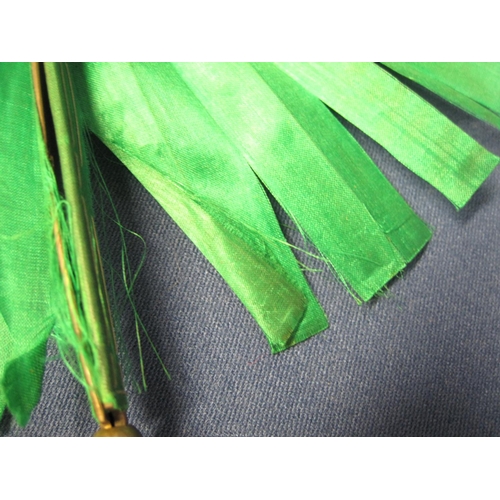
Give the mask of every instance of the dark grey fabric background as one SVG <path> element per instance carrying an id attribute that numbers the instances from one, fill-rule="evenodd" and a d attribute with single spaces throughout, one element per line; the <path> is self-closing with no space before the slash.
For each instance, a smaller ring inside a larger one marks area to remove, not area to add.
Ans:
<path id="1" fill-rule="evenodd" d="M 500 171 L 495 171 L 460 213 L 440 194 L 413 174 L 367 137 L 347 124 L 369 154 L 422 218 L 435 228 L 434 238 L 401 278 L 391 282 L 386 295 L 360 307 L 328 271 L 306 274 L 330 320 L 330 329 L 278 355 L 271 355 L 266 340 L 255 322 L 217 273 L 138 182 L 102 145 L 95 141 L 96 155 L 124 226 L 142 235 L 147 245 L 147 259 L 136 284 L 136 307 L 173 379 L 166 378 L 149 345 L 143 345 L 148 391 L 138 395 L 130 381 L 130 420 L 147 436 L 492 436 L 500 434 L 500 306 L 498 261 L 500 256 Z M 42 399 L 29 424 L 22 430 L 7 414 L 0 424 L 0 434 L 10 436 L 90 436 L 96 429 L 83 390 L 67 371 L 51 343 Z M 500 156 L 500 132 L 446 103 L 415 85 L 417 90 L 486 147 Z M 118 312 L 121 334 L 132 353 L 127 364 L 128 380 L 139 379 L 132 315 L 119 289 L 114 310 Z M 118 228 L 109 220 L 98 219 L 104 255 L 109 265 L 120 270 L 120 242 Z M 137 266 L 143 249 L 136 237 L 126 237 L 131 259 Z M 291 241 L 302 243 L 294 231 L 284 228 Z M 281 222 L 288 224 L 285 214 L 275 205 Z M 310 266 L 319 267 L 319 263 L 305 259 Z"/>

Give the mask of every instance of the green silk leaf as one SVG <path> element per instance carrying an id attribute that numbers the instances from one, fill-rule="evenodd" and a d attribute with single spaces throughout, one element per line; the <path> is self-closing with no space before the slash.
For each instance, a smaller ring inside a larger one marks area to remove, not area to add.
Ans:
<path id="1" fill-rule="evenodd" d="M 362 149 L 319 100 L 308 93 L 273 65 L 253 65 L 244 63 L 186 64 L 175 63 L 180 74 L 233 143 L 238 147 L 254 171 L 294 220 L 332 265 L 340 279 L 352 289 L 362 300 L 368 300 L 406 265 L 430 238 L 430 232 L 383 177 Z"/>
<path id="2" fill-rule="evenodd" d="M 327 322 L 323 312 L 313 295 L 282 233 L 263 188 L 243 157 L 228 139 L 171 64 L 98 64 L 75 65 L 75 81 L 81 81 L 80 99 L 89 127 L 124 163 L 157 200 L 225 279 L 255 318 L 267 336 L 273 352 L 278 352 L 305 339 L 327 327 Z"/>
<path id="3" fill-rule="evenodd" d="M 487 151 L 429 104 L 383 69 L 373 63 L 279 63 L 280 67 L 308 90 L 367 134 L 389 151 L 394 157 L 441 192 L 459 209 L 465 204 L 499 162 L 499 158 Z"/>
<path id="4" fill-rule="evenodd" d="M 478 118 L 488 122 L 500 129 L 500 94 L 499 90 L 500 74 L 500 63 L 483 63 L 479 62 L 457 63 L 425 63 L 413 62 L 411 63 L 383 63 L 384 65 L 406 77 L 413 80 Z"/>
<path id="5" fill-rule="evenodd" d="M 54 322 L 50 298 L 51 271 L 49 264 L 53 250 L 49 191 L 47 187 L 47 160 L 39 123 L 29 63 L 1 63 L 0 69 L 0 294 L 0 413 L 3 405 L 8 407 L 20 425 L 25 425 L 40 396 L 44 366 L 46 342 Z"/>

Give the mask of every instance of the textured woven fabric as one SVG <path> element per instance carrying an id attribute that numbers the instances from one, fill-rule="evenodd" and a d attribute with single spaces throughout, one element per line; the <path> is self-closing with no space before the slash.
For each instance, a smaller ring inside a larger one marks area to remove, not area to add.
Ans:
<path id="1" fill-rule="evenodd" d="M 457 63 L 449 65 L 442 65 L 438 63 L 417 63 L 384 63 L 385 66 L 418 83 L 476 117 L 492 124 L 498 128 L 500 127 L 500 97 L 498 91 L 498 81 L 500 77 L 500 67 L 494 63 Z"/>
<path id="2" fill-rule="evenodd" d="M 381 169 L 405 197 L 415 211 L 435 228 L 434 239 L 405 273 L 404 277 L 392 283 L 387 296 L 358 307 L 327 271 L 306 275 L 331 321 L 331 328 L 304 343 L 273 357 L 254 320 L 208 262 L 134 178 L 102 147 L 96 152 L 124 225 L 141 234 L 147 242 L 147 260 L 136 285 L 136 305 L 173 378 L 167 381 L 150 349 L 145 348 L 146 373 L 149 385 L 147 394 L 130 394 L 130 419 L 145 435 L 182 436 L 302 435 L 327 436 L 488 436 L 500 434 L 500 359 L 498 271 L 500 240 L 500 172 L 495 170 L 463 210 L 458 213 L 442 195 L 402 166 L 370 139 L 346 124 Z M 48 362 L 42 399 L 27 427 L 22 429 L 5 417 L 0 426 L 4 435 L 91 435 L 95 429 L 83 389 L 73 380 L 59 359 Z M 500 154 L 500 133 L 425 92 L 430 100 L 496 155 Z M 101 237 L 105 255 L 119 268 L 119 237 L 108 221 Z M 124 303 L 119 302 L 122 335 L 133 344 L 133 323 Z M 142 245 L 131 238 L 128 251 L 136 264 L 141 260 Z M 280 215 L 287 238 L 297 238 L 286 226 L 290 223 L 281 211 Z"/>
<path id="3" fill-rule="evenodd" d="M 2 117 L 0 135 L 0 273 L 0 344 L 2 348 L 0 359 L 0 417 L 5 406 L 9 407 L 19 422 L 26 423 L 40 395 L 43 373 L 46 340 L 54 324 L 54 315 L 50 306 L 51 276 L 50 272 L 52 223 L 49 210 L 50 202 L 44 147 L 37 113 L 29 63 L 5 63 L 0 66 L 0 113 Z"/>
<path id="4" fill-rule="evenodd" d="M 274 352 L 278 352 L 326 328 L 327 322 L 324 314 L 309 288 L 289 247 L 283 244 L 284 237 L 261 184 L 244 159 L 237 151 L 194 95 L 171 64 L 86 64 L 75 80 L 86 84 L 81 93 L 81 100 L 88 126 L 120 157 L 134 174 L 191 239 L 231 286 L 256 319 L 267 336 Z"/>
<path id="5" fill-rule="evenodd" d="M 328 261 L 341 281 L 363 300 L 368 300 L 411 261 L 431 237 L 431 232 L 384 177 L 358 144 L 321 102 L 273 64 L 211 63 L 96 63 L 75 66 L 75 79 L 81 88 L 80 99 L 88 127 L 120 158 L 221 274 L 253 315 L 269 339 L 273 352 L 279 352 L 323 330 L 327 325 L 323 314 L 298 267 L 281 232 L 262 185 L 266 186 L 293 219 L 299 231 L 316 246 L 322 257 Z M 447 163 L 442 164 L 442 177 L 448 170 Z"/>
<path id="6" fill-rule="evenodd" d="M 281 63 L 281 67 L 300 82 L 305 88 L 319 97 L 328 105 L 379 143 L 411 170 L 441 191 L 453 203 L 459 208 L 463 206 L 499 162 L 499 158 L 489 153 L 433 108 L 381 68 L 372 63 Z"/>

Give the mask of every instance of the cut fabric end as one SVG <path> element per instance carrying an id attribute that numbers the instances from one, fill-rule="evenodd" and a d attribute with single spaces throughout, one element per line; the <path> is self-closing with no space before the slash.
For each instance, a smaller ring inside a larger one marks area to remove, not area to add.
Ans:
<path id="1" fill-rule="evenodd" d="M 11 361 L 6 365 L 0 391 L 7 407 L 20 426 L 24 426 L 28 423 L 31 413 L 39 401 L 41 393 L 43 376 L 45 367 L 46 347 L 46 335 L 43 335 L 41 341 L 28 352 L 21 356 Z"/>

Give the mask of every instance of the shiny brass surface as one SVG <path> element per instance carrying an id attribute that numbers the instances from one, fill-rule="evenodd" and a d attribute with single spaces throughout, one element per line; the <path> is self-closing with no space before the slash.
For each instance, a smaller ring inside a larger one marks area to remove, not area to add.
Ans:
<path id="1" fill-rule="evenodd" d="M 134 426 L 130 425 L 122 426 L 107 428 L 101 428 L 95 433 L 93 437 L 143 437 L 140 433 Z"/>

